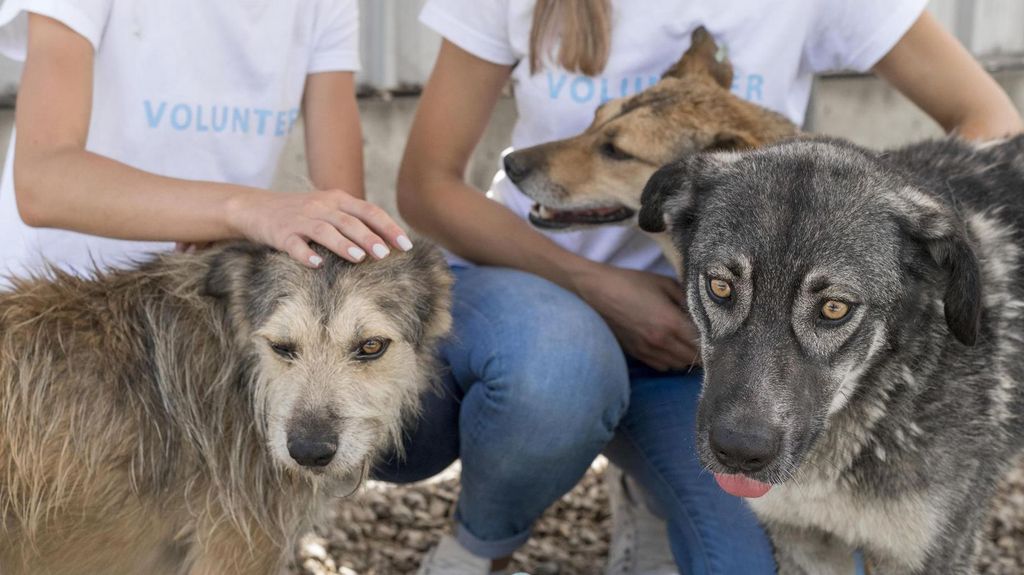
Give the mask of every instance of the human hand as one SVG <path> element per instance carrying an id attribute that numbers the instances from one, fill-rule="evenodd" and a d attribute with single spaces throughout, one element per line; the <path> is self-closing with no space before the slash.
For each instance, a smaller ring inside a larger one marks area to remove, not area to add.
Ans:
<path id="1" fill-rule="evenodd" d="M 700 364 L 699 335 L 689 316 L 683 310 L 684 296 L 681 288 L 673 279 L 655 274 L 600 265 L 591 271 L 580 275 L 577 281 L 577 292 L 604 317 L 627 353 L 656 369 L 664 371 L 671 369 L 680 370 Z"/>
<path id="2" fill-rule="evenodd" d="M 236 232 L 250 240 L 266 244 L 285 252 L 304 265 L 315 268 L 322 264 L 322 259 L 308 246 L 311 241 L 323 246 L 347 260 L 356 263 L 364 260 L 369 253 L 379 260 L 390 254 L 390 246 L 406 251 L 413 247 L 407 235 L 382 208 L 340 190 L 328 190 L 299 193 L 251 192 L 239 193 L 229 201 L 228 223 Z"/>

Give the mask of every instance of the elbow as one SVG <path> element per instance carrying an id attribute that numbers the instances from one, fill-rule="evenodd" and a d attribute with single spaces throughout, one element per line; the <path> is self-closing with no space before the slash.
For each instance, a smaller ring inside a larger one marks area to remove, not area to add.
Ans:
<path id="1" fill-rule="evenodd" d="M 49 227 L 47 215 L 43 209 L 40 202 L 36 199 L 31 197 L 26 198 L 23 190 L 17 190 L 15 193 L 17 208 L 20 218 L 26 225 L 32 228 L 36 228 Z"/>
<path id="2" fill-rule="evenodd" d="M 951 122 L 949 126 L 943 125 L 947 132 L 968 140 L 984 141 L 1011 137 L 1024 131 L 1024 126 L 1019 115 L 1013 113 L 1000 116 L 969 117 L 957 122 Z"/>
<path id="3" fill-rule="evenodd" d="M 20 161 L 15 157 L 13 175 L 14 191 L 17 210 L 21 220 L 31 228 L 49 227 L 49 216 L 46 203 L 41 196 L 39 187 L 32 176 L 34 172 L 33 168 Z"/>
<path id="4" fill-rule="evenodd" d="M 396 188 L 396 201 L 398 212 L 402 219 L 415 229 L 423 231 L 424 223 L 424 199 L 422 195 L 426 192 L 416 179 L 412 177 L 404 165 L 400 170 Z"/>
<path id="5" fill-rule="evenodd" d="M 451 204 L 458 201 L 458 195 L 453 193 L 463 185 L 462 173 L 465 165 L 440 161 L 434 156 L 412 153 L 408 149 L 399 169 L 396 184 L 396 203 L 398 211 L 403 220 L 421 234 L 433 237 L 444 235 L 452 212 L 458 212 L 459 206 Z"/>
<path id="6" fill-rule="evenodd" d="M 943 117 L 935 117 L 948 133 L 952 133 L 969 140 L 987 140 L 1010 137 L 1024 131 L 1024 122 L 1009 96 L 999 87 L 990 93 L 987 101 L 962 106 Z"/>
<path id="7" fill-rule="evenodd" d="M 418 217 L 419 213 L 416 205 L 416 201 L 410 196 L 414 195 L 404 188 L 401 182 L 399 182 L 397 188 L 396 203 L 398 212 L 402 219 L 415 228 L 419 228 Z"/>

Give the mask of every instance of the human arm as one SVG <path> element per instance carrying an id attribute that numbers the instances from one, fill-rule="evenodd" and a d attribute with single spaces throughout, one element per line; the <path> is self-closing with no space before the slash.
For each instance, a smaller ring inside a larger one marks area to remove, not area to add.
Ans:
<path id="1" fill-rule="evenodd" d="M 308 75 L 305 87 L 303 107 L 306 153 L 311 181 L 316 189 L 343 189 L 357 198 L 365 199 L 362 133 L 358 107 L 355 95 L 354 72 L 323 72 Z"/>
<path id="2" fill-rule="evenodd" d="M 681 368 L 690 365 L 696 356 L 695 334 L 679 307 L 680 289 L 673 280 L 652 274 L 624 270 L 591 261 L 562 248 L 507 209 L 465 183 L 463 176 L 472 151 L 481 137 L 512 67 L 492 63 L 477 57 L 445 40 L 430 78 L 425 87 L 401 165 L 398 182 L 398 206 L 405 220 L 455 253 L 479 264 L 510 267 L 536 274 L 578 294 L 604 316 L 628 352 L 657 368 Z"/>
<path id="3" fill-rule="evenodd" d="M 351 238 L 368 252 L 380 240 L 377 235 L 355 237 L 360 230 L 353 222 L 361 219 L 379 225 L 365 218 L 369 204 L 338 191 L 322 191 L 299 194 L 281 194 L 238 185 L 181 180 L 148 173 L 86 150 L 93 95 L 93 47 L 88 40 L 56 20 L 30 13 L 28 51 L 16 108 L 17 131 L 14 171 L 17 205 L 23 220 L 31 226 L 60 228 L 119 239 L 180 241 L 197 243 L 244 237 L 284 250 L 301 262 L 315 267 L 318 261 L 307 243 L 312 239 L 351 260 L 358 260 L 348 250 L 356 247 Z M 398 245 L 398 234 L 382 225 L 377 230 L 393 245 Z"/>
<path id="4" fill-rule="evenodd" d="M 1020 132 L 1024 127 L 1020 116 L 1008 96 L 967 50 L 928 13 L 924 12 L 897 43 L 872 69 L 875 73 L 890 83 L 939 123 L 945 130 L 969 139 L 987 139 L 1001 137 Z"/>

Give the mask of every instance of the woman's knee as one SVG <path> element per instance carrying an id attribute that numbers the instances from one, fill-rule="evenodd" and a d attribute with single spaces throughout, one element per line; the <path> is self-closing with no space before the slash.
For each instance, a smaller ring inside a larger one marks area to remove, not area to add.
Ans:
<path id="1" fill-rule="evenodd" d="M 478 268 L 458 275 L 456 297 L 462 296 L 462 333 L 458 333 L 460 318 L 456 318 L 457 336 L 464 346 L 474 346 L 470 369 L 455 369 L 457 376 L 476 378 L 473 386 L 480 386 L 502 427 L 514 425 L 526 433 L 508 435 L 509 448 L 531 452 L 542 447 L 551 456 L 608 440 L 627 407 L 629 396 L 629 378 L 623 353 L 610 329 L 600 316 L 577 296 L 542 278 L 514 270 L 495 268 Z"/>
<path id="2" fill-rule="evenodd" d="M 524 349 L 522 354 L 512 354 L 518 367 L 505 374 L 507 381 L 497 381 L 492 384 L 503 388 L 506 408 L 520 424 L 548 437 L 547 443 L 556 447 L 599 438 L 603 441 L 608 441 L 628 408 L 630 396 L 630 382 L 621 352 L 617 346 L 593 345 L 590 337 L 583 337 L 578 343 L 581 347 L 570 351 L 554 352 Z M 546 356 L 544 362 L 530 363 L 530 357 Z"/>
<path id="3" fill-rule="evenodd" d="M 612 331 L 598 313 L 576 295 L 542 278 L 514 271 L 515 280 L 505 283 L 517 293 L 507 300 L 515 311 L 497 319 L 502 324 L 497 329 L 507 336 L 495 352 L 494 365 L 500 369 L 497 385 L 509 385 L 509 401 L 533 412 L 545 407 L 565 413 L 584 412 L 590 417 L 607 406 L 618 406 L 629 398 L 629 381 L 624 355 Z"/>

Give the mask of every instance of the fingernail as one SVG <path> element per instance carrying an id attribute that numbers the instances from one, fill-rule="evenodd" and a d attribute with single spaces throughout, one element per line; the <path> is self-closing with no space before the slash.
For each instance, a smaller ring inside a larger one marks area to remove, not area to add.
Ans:
<path id="1" fill-rule="evenodd" d="M 309 263 L 315 267 L 320 267 L 323 262 L 323 260 L 320 256 L 314 255 L 313 255 L 309 257 Z"/>
<path id="2" fill-rule="evenodd" d="M 362 261 L 366 256 L 366 252 L 358 247 L 351 247 L 347 250 L 349 255 L 357 261 Z"/>
<path id="3" fill-rule="evenodd" d="M 404 235 L 402 235 L 397 238 L 397 243 L 403 251 L 408 251 L 412 249 L 413 245 L 409 238 Z"/>
<path id="4" fill-rule="evenodd" d="M 381 244 L 374 244 L 372 248 L 374 254 L 377 258 L 381 259 L 389 255 L 390 251 L 385 245 Z"/>

